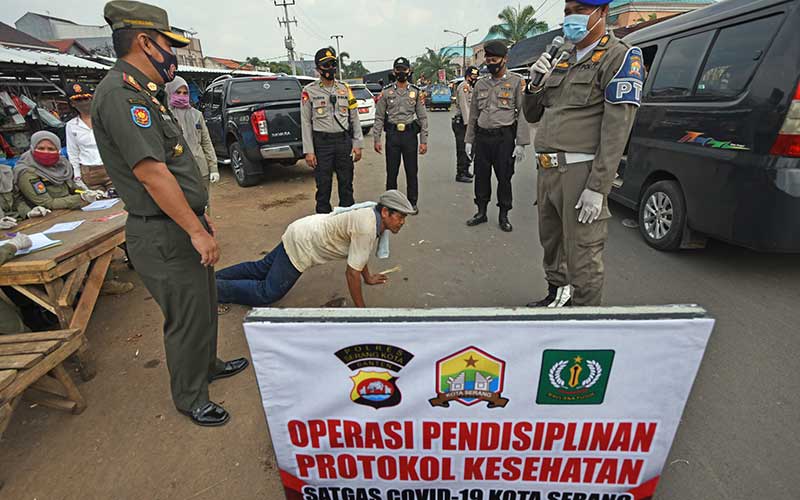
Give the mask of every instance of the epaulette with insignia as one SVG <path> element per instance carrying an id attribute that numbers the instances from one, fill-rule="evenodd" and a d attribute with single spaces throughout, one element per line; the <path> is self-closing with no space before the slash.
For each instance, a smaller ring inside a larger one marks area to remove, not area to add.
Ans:
<path id="1" fill-rule="evenodd" d="M 122 75 L 123 82 L 129 85 L 138 91 L 142 91 L 142 88 L 132 75 L 127 75 L 129 74 L 123 72 Z"/>
<path id="2" fill-rule="evenodd" d="M 598 42 L 598 47 L 603 47 L 607 44 L 610 39 L 610 35 L 606 34 L 601 38 L 599 44 Z"/>

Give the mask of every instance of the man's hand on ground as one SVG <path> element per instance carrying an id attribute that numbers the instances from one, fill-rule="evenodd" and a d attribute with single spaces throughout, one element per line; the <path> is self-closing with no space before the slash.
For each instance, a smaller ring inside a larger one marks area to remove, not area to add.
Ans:
<path id="1" fill-rule="evenodd" d="M 197 250 L 201 257 L 201 264 L 208 267 L 214 265 L 218 262 L 220 254 L 217 243 L 214 237 L 203 229 L 204 230 L 191 235 L 191 240 L 193 247 Z"/>
<path id="2" fill-rule="evenodd" d="M 373 274 L 363 280 L 368 285 L 379 285 L 384 284 L 388 282 L 388 277 L 383 274 Z"/>
<path id="3" fill-rule="evenodd" d="M 317 158 L 315 154 L 310 153 L 305 155 L 305 160 L 308 166 L 312 168 L 316 168 L 317 166 Z"/>

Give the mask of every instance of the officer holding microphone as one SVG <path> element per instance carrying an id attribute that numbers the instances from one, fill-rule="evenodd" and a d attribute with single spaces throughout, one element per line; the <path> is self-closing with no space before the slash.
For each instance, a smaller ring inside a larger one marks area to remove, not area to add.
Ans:
<path id="1" fill-rule="evenodd" d="M 531 82 L 526 89 L 523 109 L 527 121 L 539 124 L 535 140 L 538 169 L 538 204 L 540 240 L 544 250 L 544 266 L 548 287 L 547 297 L 527 305 L 532 307 L 597 306 L 601 304 L 604 275 L 602 255 L 607 237 L 607 219 L 611 217 L 607 201 L 640 102 L 645 70 L 641 50 L 618 39 L 605 27 L 610 0 L 566 1 L 563 31 L 568 43 L 564 47 L 567 57 L 544 53 L 531 68 Z"/>

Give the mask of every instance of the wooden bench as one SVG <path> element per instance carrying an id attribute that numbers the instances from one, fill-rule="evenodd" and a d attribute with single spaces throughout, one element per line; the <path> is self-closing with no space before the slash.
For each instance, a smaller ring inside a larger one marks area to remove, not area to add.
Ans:
<path id="1" fill-rule="evenodd" d="M 35 403 L 79 414 L 85 409 L 86 403 L 64 367 L 63 363 L 67 357 L 78 351 L 84 340 L 80 329 L 74 329 L 6 335 L 0 335 L 0 436 L 1 438 L 10 420 L 13 411 L 25 392 L 25 398 Z"/>

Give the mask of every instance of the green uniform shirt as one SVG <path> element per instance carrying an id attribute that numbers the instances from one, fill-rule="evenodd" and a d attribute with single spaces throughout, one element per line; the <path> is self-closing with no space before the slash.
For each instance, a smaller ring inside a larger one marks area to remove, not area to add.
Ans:
<path id="1" fill-rule="evenodd" d="M 5 193 L 0 193 L 0 208 L 3 214 L 14 218 L 18 220 L 25 219 L 31 208 L 26 202 L 21 193 L 17 191 Z"/>
<path id="2" fill-rule="evenodd" d="M 523 110 L 527 121 L 539 123 L 534 144 L 537 153 L 551 153 L 558 152 L 595 154 L 589 179 L 585 188 L 605 194 L 609 193 L 630 133 L 639 104 L 645 71 L 640 50 L 617 38 L 610 32 L 579 62 L 574 51 L 568 60 L 557 65 L 540 90 L 534 93 L 526 93 Z"/>
<path id="3" fill-rule="evenodd" d="M 82 199 L 79 194 L 74 194 L 76 187 L 72 180 L 64 183 L 56 184 L 36 174 L 33 169 L 29 169 L 19 175 L 18 183 L 18 187 L 22 195 L 35 206 L 42 206 L 50 210 L 63 209 L 73 209 L 82 207 L 86 204 Z"/>
<path id="4" fill-rule="evenodd" d="M 178 182 L 190 207 L 198 213 L 204 210 L 208 202 L 208 193 L 196 162 L 177 122 L 169 110 L 156 96 L 163 95 L 163 89 L 157 86 L 135 67 L 123 60 L 118 60 L 96 89 L 92 111 L 93 130 L 101 157 L 109 175 L 130 213 L 142 216 L 162 215 L 162 211 L 133 173 L 133 169 L 141 161 L 149 158 L 164 163 Z"/>

